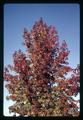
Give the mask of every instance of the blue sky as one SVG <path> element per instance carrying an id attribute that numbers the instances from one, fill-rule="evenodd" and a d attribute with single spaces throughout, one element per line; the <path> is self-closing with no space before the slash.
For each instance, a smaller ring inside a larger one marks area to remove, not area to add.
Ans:
<path id="1" fill-rule="evenodd" d="M 59 37 L 59 41 L 66 40 L 68 47 L 70 51 L 69 60 L 70 65 L 75 68 L 78 63 L 79 65 L 80 59 L 80 8 L 79 4 L 5 4 L 4 7 L 4 65 L 10 64 L 14 63 L 12 61 L 12 55 L 14 52 L 14 51 L 19 49 L 20 47 L 25 53 L 25 49 L 26 50 L 22 44 L 23 40 L 23 36 L 22 38 L 24 28 L 26 27 L 28 30 L 32 30 L 31 29 L 34 24 L 34 22 L 40 19 L 41 16 L 45 22 L 49 25 L 51 25 L 55 26 L 58 32 Z M 13 103 L 11 101 L 7 101 L 6 102 L 5 97 L 8 93 L 8 92 L 5 88 L 4 90 L 4 114 L 5 116 L 9 115 L 8 110 L 8 106 Z"/>

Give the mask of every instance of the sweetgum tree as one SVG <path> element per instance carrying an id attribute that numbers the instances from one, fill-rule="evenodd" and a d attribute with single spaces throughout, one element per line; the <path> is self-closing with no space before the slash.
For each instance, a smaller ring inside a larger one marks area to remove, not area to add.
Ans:
<path id="1" fill-rule="evenodd" d="M 63 41 L 61 45 L 59 43 L 58 34 L 54 26 L 49 26 L 45 23 L 43 22 L 42 18 L 34 24 L 31 31 L 29 33 L 25 28 L 24 31 L 24 35 L 23 33 L 24 41 L 24 45 L 26 46 L 27 52 L 25 55 L 21 50 L 16 51 L 13 55 L 13 65 L 9 65 L 5 67 L 4 72 L 4 80 L 7 81 L 6 88 L 8 89 L 10 96 L 7 96 L 8 101 L 10 99 L 14 101 L 16 103 L 9 107 L 9 113 L 13 112 L 15 114 L 17 113 L 22 116 L 79 116 L 79 105 L 78 107 L 79 100 L 74 100 L 72 96 L 76 96 L 79 92 L 80 84 L 79 80 L 80 76 L 80 68 L 79 64 L 75 69 L 71 68 L 68 64 L 68 59 L 69 51 L 67 47 L 67 45 L 65 41 Z M 14 74 L 11 73 L 11 71 L 14 71 Z M 67 77 L 68 73 L 71 75 Z"/>

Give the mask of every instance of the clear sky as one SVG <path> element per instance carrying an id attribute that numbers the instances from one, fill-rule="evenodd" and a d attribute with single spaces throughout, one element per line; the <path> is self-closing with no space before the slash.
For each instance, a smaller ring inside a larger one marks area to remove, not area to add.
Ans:
<path id="1" fill-rule="evenodd" d="M 31 30 L 31 29 L 34 24 L 34 22 L 40 19 L 41 16 L 45 22 L 49 25 L 51 25 L 55 26 L 58 32 L 59 37 L 59 41 L 66 40 L 68 47 L 70 51 L 69 60 L 70 65 L 75 68 L 78 63 L 79 65 L 80 59 L 79 60 L 80 56 L 80 8 L 79 4 L 5 4 L 4 7 L 4 65 L 11 64 L 12 64 L 12 55 L 14 52 L 14 51 L 19 49 L 20 48 L 24 51 L 26 50 L 22 44 L 23 40 L 22 34 L 23 36 L 23 31 L 25 27 L 29 30 Z M 7 101 L 6 102 L 5 97 L 8 93 L 8 92 L 5 88 L 4 90 L 4 114 L 5 116 L 9 116 L 8 110 L 8 106 L 13 103 L 11 101 Z"/>

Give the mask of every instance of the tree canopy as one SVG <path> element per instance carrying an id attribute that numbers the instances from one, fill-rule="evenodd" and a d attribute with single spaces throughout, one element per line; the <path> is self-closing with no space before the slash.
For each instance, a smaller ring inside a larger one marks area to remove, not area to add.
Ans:
<path id="1" fill-rule="evenodd" d="M 29 32 L 25 27 L 24 30 L 23 36 L 24 40 L 24 43 L 23 43 L 26 48 L 26 53 L 23 53 L 20 48 L 20 50 L 14 52 L 13 57 L 13 65 L 9 65 L 5 66 L 4 71 L 4 80 L 8 82 L 7 83 L 5 87 L 8 89 L 10 95 L 6 97 L 8 101 L 10 99 L 14 101 L 16 103 L 9 107 L 9 111 L 11 114 L 11 112 L 15 114 L 17 113 L 22 116 L 79 116 L 79 106 L 76 104 L 79 103 L 79 100 L 74 100 L 71 96 L 76 96 L 80 91 L 80 65 L 78 65 L 75 69 L 70 66 L 68 62 L 68 56 L 70 52 L 68 49 L 67 44 L 65 40 L 60 44 L 59 41 L 58 33 L 55 27 L 53 26 L 49 26 L 44 22 L 42 18 L 40 18 L 40 20 L 36 22 L 35 23 L 32 28 L 33 29 Z M 67 78 L 68 73 L 72 74 L 68 77 Z M 13 70 L 14 74 L 11 74 Z"/>

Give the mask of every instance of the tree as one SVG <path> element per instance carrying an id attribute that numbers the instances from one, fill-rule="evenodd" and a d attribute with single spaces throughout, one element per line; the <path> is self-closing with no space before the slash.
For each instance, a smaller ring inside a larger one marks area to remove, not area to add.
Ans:
<path id="1" fill-rule="evenodd" d="M 58 37 L 58 34 L 54 26 L 49 26 L 45 23 L 44 23 L 42 18 L 34 24 L 32 28 L 31 32 L 28 32 L 26 28 L 24 30 L 24 35 L 23 33 L 24 41 L 24 46 L 25 44 L 27 50 L 25 55 L 20 49 L 19 51 L 15 51 L 13 55 L 13 65 L 9 65 L 5 67 L 4 72 L 4 80 L 8 82 L 7 83 L 5 87 L 8 89 L 10 96 L 7 96 L 8 101 L 10 99 L 14 101 L 16 103 L 9 107 L 9 111 L 14 113 L 14 114 L 18 113 L 22 116 L 79 116 L 79 106 L 76 104 L 79 103 L 79 100 L 74 100 L 71 96 L 75 96 L 79 93 L 80 85 L 80 65 L 79 65 L 74 69 L 69 66 L 68 59 L 69 51 L 67 47 L 66 41 L 64 40 L 61 45 L 60 45 Z M 70 77 L 67 77 L 68 73 L 71 73 Z M 11 73 L 11 71 L 14 71 L 14 74 Z"/>

